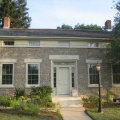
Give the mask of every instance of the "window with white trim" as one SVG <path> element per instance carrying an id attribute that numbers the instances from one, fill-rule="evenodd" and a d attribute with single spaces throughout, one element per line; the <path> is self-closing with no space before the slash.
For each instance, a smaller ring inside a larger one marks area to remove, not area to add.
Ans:
<path id="1" fill-rule="evenodd" d="M 88 64 L 88 73 L 89 81 L 89 85 L 96 85 L 97 83 L 97 86 L 99 82 L 98 73 L 98 72 L 96 68 L 96 64 Z"/>
<path id="2" fill-rule="evenodd" d="M 35 86 L 39 86 L 40 84 L 40 64 L 42 61 L 42 59 L 24 59 L 24 61 L 26 64 L 26 86 L 28 87 Z"/>
<path id="3" fill-rule="evenodd" d="M 5 64 L 7 63 L 3 64 L 2 65 L 1 78 L 2 78 L 1 83 L 1 85 L 12 85 L 13 83 L 13 78 L 14 72 L 13 67 L 14 69 L 13 65 L 14 66 L 13 64 Z"/>
<path id="4" fill-rule="evenodd" d="M 113 84 L 120 84 L 120 65 L 112 65 L 113 78 Z"/>
<path id="5" fill-rule="evenodd" d="M 69 47 L 70 46 L 70 42 L 68 41 L 59 41 L 59 46 L 62 47 Z"/>
<path id="6" fill-rule="evenodd" d="M 5 46 L 14 46 L 14 41 L 4 41 L 3 44 Z"/>
<path id="7" fill-rule="evenodd" d="M 29 41 L 29 46 L 40 46 L 40 41 Z"/>
<path id="8" fill-rule="evenodd" d="M 88 43 L 88 47 L 99 47 L 99 46 L 98 42 L 90 42 L 92 43 Z"/>
<path id="9" fill-rule="evenodd" d="M 35 63 L 28 63 L 27 66 L 27 84 L 30 85 L 38 85 L 39 83 L 39 76 L 40 78 L 39 74 L 40 76 L 39 71 L 39 64 Z"/>

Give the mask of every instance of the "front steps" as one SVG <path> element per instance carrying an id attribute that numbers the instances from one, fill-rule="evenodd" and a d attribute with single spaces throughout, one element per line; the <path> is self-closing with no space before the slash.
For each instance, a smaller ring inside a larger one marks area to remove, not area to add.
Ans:
<path id="1" fill-rule="evenodd" d="M 52 98 L 53 102 L 58 103 L 60 103 L 61 107 L 82 107 L 83 106 L 81 100 L 81 98 L 79 97 L 67 97 L 69 96 L 63 97 L 59 96 L 55 96 L 53 97 Z"/>

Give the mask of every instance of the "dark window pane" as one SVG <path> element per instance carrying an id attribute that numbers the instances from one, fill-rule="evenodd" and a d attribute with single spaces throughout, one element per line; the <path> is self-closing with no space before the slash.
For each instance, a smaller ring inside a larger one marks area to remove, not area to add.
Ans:
<path id="1" fill-rule="evenodd" d="M 114 65 L 112 66 L 113 72 L 113 83 L 116 84 L 120 84 L 120 65 Z"/>
<path id="2" fill-rule="evenodd" d="M 94 64 L 90 64 L 89 72 L 89 76 L 90 84 L 98 84 L 98 71 L 96 70 L 96 66 Z"/>

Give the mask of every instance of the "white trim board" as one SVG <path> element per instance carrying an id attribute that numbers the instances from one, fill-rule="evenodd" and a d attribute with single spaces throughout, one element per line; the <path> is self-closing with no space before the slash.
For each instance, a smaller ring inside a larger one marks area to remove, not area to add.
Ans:
<path id="1" fill-rule="evenodd" d="M 68 60 L 66 59 L 73 60 L 79 60 L 79 55 L 49 55 L 49 59 L 52 60 Z"/>

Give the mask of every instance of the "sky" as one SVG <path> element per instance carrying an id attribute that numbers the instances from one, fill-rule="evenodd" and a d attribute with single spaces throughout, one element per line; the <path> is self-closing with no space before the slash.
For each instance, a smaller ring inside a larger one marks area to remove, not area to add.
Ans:
<path id="1" fill-rule="evenodd" d="M 101 27 L 104 26 L 105 21 L 107 20 L 111 20 L 113 26 L 114 22 L 113 23 L 115 15 L 117 12 L 115 8 L 114 10 L 114 5 L 113 0 L 27 0 L 27 7 L 29 8 L 28 13 L 29 11 L 29 15 L 32 19 L 30 28 L 39 28 L 43 29 L 48 28 L 54 29 L 58 27 L 56 26 L 61 26 L 62 24 L 66 24 L 71 26 L 74 28 L 75 25 L 79 23 L 80 24 L 90 25 L 91 24 L 96 24 Z"/>

